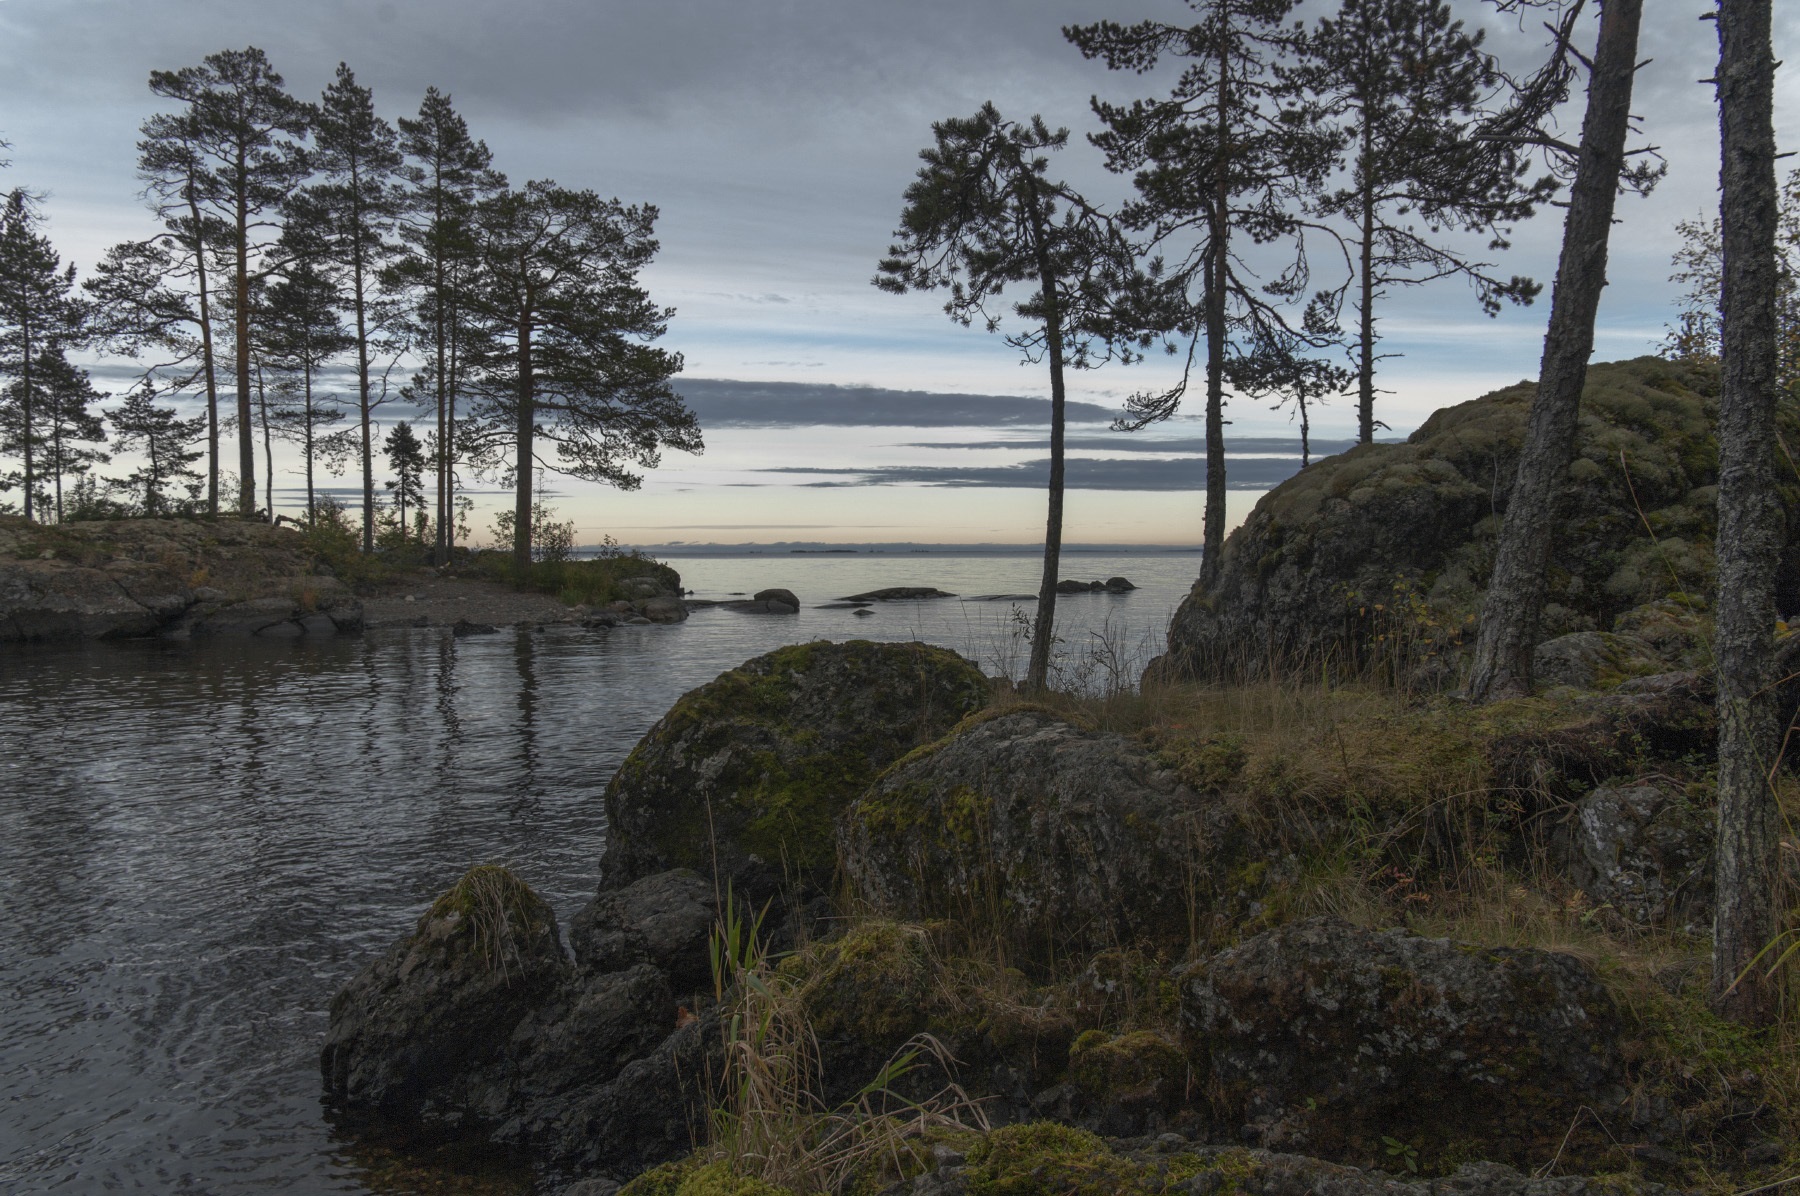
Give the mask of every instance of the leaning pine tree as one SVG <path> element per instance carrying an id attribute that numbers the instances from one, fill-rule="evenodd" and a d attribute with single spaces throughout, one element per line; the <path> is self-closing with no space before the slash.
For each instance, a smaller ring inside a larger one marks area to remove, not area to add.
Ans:
<path id="1" fill-rule="evenodd" d="M 950 289 L 944 311 L 966 327 L 979 318 L 990 333 L 1001 327 L 1001 292 L 1014 283 L 1031 288 L 1011 309 L 1026 323 L 1005 339 L 1031 362 L 1047 361 L 1051 392 L 1049 493 L 1043 566 L 1026 685 L 1040 691 L 1047 683 L 1056 604 L 1064 502 L 1065 367 L 1088 368 L 1114 356 L 1135 357 L 1130 340 L 1116 335 L 1115 300 L 1133 277 L 1133 252 L 1112 223 L 1069 185 L 1049 178 L 1046 152 L 1064 148 L 1068 130 L 1050 131 L 1037 115 L 1027 125 L 1005 120 L 990 102 L 971 117 L 934 124 L 935 145 L 921 152 L 924 164 L 907 192 L 897 236 L 874 281 L 882 289 L 902 294 L 911 289 Z"/>
<path id="2" fill-rule="evenodd" d="M 1532 657 L 1546 594 L 1548 565 L 1559 516 L 1557 505 L 1566 471 L 1575 454 L 1580 399 L 1593 346 L 1595 322 L 1606 275 L 1608 243 L 1617 193 L 1625 180 L 1647 190 L 1655 174 L 1626 172 L 1626 146 L 1643 0 L 1604 0 L 1579 148 L 1563 146 L 1549 135 L 1527 128 L 1512 137 L 1572 153 L 1577 158 L 1538 382 L 1515 480 L 1510 491 L 1490 583 L 1484 602 L 1467 692 L 1471 700 L 1481 702 L 1529 694 L 1532 682 Z M 1581 7 L 1578 3 L 1559 30 L 1558 51 L 1544 77 L 1548 93 L 1566 90 L 1568 34 Z"/>

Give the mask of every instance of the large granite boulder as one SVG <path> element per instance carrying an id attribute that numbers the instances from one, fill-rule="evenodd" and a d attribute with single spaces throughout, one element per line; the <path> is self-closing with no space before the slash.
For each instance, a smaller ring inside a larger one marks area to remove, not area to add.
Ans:
<path id="1" fill-rule="evenodd" d="M 342 582 L 319 569 L 298 531 L 237 520 L 139 519 L 42 525 L 0 516 L 0 641 L 120 638 L 153 635 L 176 638 L 234 635 L 289 637 L 357 632 L 362 626 L 361 605 Z"/>
<path id="2" fill-rule="evenodd" d="M 855 641 L 796 645 L 758 657 L 683 696 L 640 742 L 609 783 L 605 796 L 610 836 L 601 867 L 603 884 L 612 889 L 672 868 L 689 868 L 760 902 L 790 879 L 805 888 L 825 885 L 835 866 L 834 819 L 886 767 L 916 747 L 937 739 L 987 700 L 989 684 L 977 668 L 951 651 L 916 643 L 887 644 Z"/>
<path id="3" fill-rule="evenodd" d="M 1561 850 L 1567 875 L 1598 906 L 1609 906 L 1627 920 L 1646 925 L 1678 921 L 1710 923 L 1712 852 L 1715 835 L 1712 815 L 1667 785 L 1647 784 L 1602 786 L 1578 800 Z"/>
<path id="4" fill-rule="evenodd" d="M 1181 979 L 1181 1029 L 1199 1081 L 1230 1126 L 1258 1145 L 1338 1158 L 1380 1158 L 1384 1141 L 1395 1140 L 1429 1158 L 1446 1157 L 1473 1146 L 1486 1159 L 1541 1161 L 1556 1152 L 1579 1107 L 1610 1108 L 1623 1096 L 1619 1015 L 1609 994 L 1585 965 L 1570 956 L 1532 949 L 1484 948 L 1393 931 L 1372 931 L 1321 916 L 1261 934 L 1193 966 Z"/>
<path id="5" fill-rule="evenodd" d="M 623 888 L 604 890 L 571 921 L 569 942 L 579 966 L 595 975 L 621 971 L 646 962 L 661 968 L 678 994 L 710 988 L 712 981 L 709 945 L 718 920 L 717 895 L 710 883 L 691 870 L 679 869 L 644 877 Z"/>
<path id="6" fill-rule="evenodd" d="M 548 1001 L 569 973 L 553 910 L 507 869 L 486 865 L 471 870 L 432 905 L 413 930 L 334 997 L 321 1062 L 327 1093 L 347 1106 L 374 1111 L 391 1118 L 434 1118 L 455 1123 L 470 1110 L 472 1081 L 483 1072 L 503 1067 L 514 1029 Z"/>
<path id="7" fill-rule="evenodd" d="M 1159 667 L 1169 677 L 1229 678 L 1302 662 L 1381 663 L 1428 672 L 1463 640 L 1478 612 L 1518 459 L 1534 383 L 1525 382 L 1436 412 L 1405 443 L 1364 445 L 1306 468 L 1267 494 L 1224 545 L 1216 583 L 1184 599 L 1171 623 L 1168 654 Z M 1704 594 L 1711 588 L 1717 480 L 1716 368 L 1644 358 L 1590 367 L 1583 396 L 1578 452 L 1562 490 L 1559 527 L 1542 630 L 1545 640 L 1572 632 L 1634 632 L 1641 641 L 1647 628 L 1615 626 L 1621 614 L 1677 591 Z M 1800 518 L 1792 518 L 1780 571 L 1780 608 L 1787 613 L 1800 608 Z M 1780 419 L 1791 443 L 1800 432 L 1800 414 L 1784 405 Z M 1790 511 L 1800 507 L 1800 488 L 1790 476 L 1780 488 Z"/>
<path id="8" fill-rule="evenodd" d="M 1240 834 L 1223 802 L 1187 788 L 1140 744 L 1122 735 L 1083 730 L 1048 712 L 1025 710 L 979 722 L 890 769 L 840 820 L 839 841 L 844 874 L 856 895 L 881 910 L 906 919 L 959 918 L 987 925 L 1036 954 L 1052 956 L 1139 941 L 1179 950 L 1189 942 L 1197 893 L 1208 888 Z"/>

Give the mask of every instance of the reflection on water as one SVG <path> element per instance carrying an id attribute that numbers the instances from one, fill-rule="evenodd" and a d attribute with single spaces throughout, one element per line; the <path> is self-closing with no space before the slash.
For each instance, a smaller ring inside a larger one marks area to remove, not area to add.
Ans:
<path id="1" fill-rule="evenodd" d="M 374 633 L 362 640 L 184 645 L 134 644 L 0 652 L 0 1091 L 0 1189 L 9 1192 L 410 1192 L 426 1190 L 409 1159 L 334 1142 L 320 1109 L 316 1059 L 331 995 L 472 862 L 511 862 L 567 919 L 592 890 L 605 837 L 601 792 L 626 751 L 681 693 L 748 657 L 786 643 L 816 638 L 926 639 L 972 653 L 1010 644 L 1003 605 L 947 603 L 885 608 L 873 619 L 808 609 L 798 619 L 702 612 L 684 625 L 592 631 L 564 628 L 456 639 L 439 630 Z M 1071 643 L 1110 618 L 1122 637 L 1153 636 L 1184 589 L 1194 558 L 1136 559 L 1123 568 L 1147 588 L 1128 595 L 1065 599 L 1058 629 Z M 1008 568 L 936 561 L 926 582 L 969 593 L 1019 588 Z M 778 561 L 784 581 L 812 603 L 856 577 L 854 571 Z M 679 562 L 691 585 L 725 581 L 727 562 Z M 841 591 L 912 581 L 855 561 L 872 578 Z M 740 589 L 760 587 L 755 563 L 739 563 Z M 486 1176 L 477 1191 L 505 1191 L 506 1177 Z"/>

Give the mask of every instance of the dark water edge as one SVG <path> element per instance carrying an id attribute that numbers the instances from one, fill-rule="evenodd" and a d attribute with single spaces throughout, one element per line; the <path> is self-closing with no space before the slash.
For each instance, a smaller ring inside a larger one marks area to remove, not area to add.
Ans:
<path id="1" fill-rule="evenodd" d="M 873 619 L 809 610 L 789 621 L 706 611 L 675 627 L 514 631 L 459 640 L 440 630 L 374 633 L 360 640 L 194 645 L 143 643 L 0 651 L 0 1089 L 0 1192 L 512 1192 L 524 1190 L 503 1159 L 476 1175 L 465 1157 L 407 1153 L 335 1133 L 321 1108 L 316 1058 L 331 996 L 472 862 L 508 862 L 549 899 L 565 923 L 594 890 L 606 834 L 601 792 L 629 748 L 680 694 L 746 658 L 788 642 L 817 638 L 928 639 L 976 655 L 1007 646 L 1006 610 L 952 603 L 889 608 Z M 1170 562 L 1168 579 L 1135 594 L 1083 596 L 1065 603 L 1060 628 L 1076 643 L 1084 620 L 1114 626 L 1118 639 L 1149 634 L 1165 620 L 1194 562 Z"/>

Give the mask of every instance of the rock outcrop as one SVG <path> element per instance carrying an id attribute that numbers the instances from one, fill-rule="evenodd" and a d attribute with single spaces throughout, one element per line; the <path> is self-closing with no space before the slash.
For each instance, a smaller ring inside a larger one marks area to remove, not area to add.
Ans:
<path id="1" fill-rule="evenodd" d="M 640 741 L 606 789 L 609 840 L 601 871 L 604 885 L 614 888 L 671 868 L 686 868 L 734 885 L 738 894 L 760 902 L 790 878 L 803 888 L 825 884 L 835 865 L 834 819 L 891 762 L 940 736 L 987 700 L 988 684 L 977 668 L 952 652 L 918 643 L 887 644 L 853 641 L 792 646 L 758 657 L 687 694 Z"/>
<path id="2" fill-rule="evenodd" d="M 1534 383 L 1524 383 L 1436 412 L 1404 443 L 1364 445 L 1312 465 L 1267 494 L 1225 544 L 1216 583 L 1189 595 L 1173 618 L 1162 670 L 1173 676 L 1231 678 L 1295 663 L 1362 663 L 1376 656 L 1410 669 L 1454 651 L 1477 614 L 1516 464 Z M 1716 368 L 1646 358 L 1590 367 L 1583 397 L 1578 453 L 1562 493 L 1562 533 L 1550 566 L 1551 589 L 1542 630 L 1545 639 L 1577 632 L 1643 633 L 1618 623 L 1621 615 L 1677 591 L 1704 595 L 1711 588 L 1717 452 L 1713 435 L 1718 379 Z M 1800 607 L 1800 519 L 1793 518 L 1781 566 L 1779 603 L 1784 614 Z M 1790 477 L 1781 489 L 1789 510 L 1800 510 L 1800 490 Z M 1800 430 L 1800 415 L 1785 407 L 1781 419 L 1790 441 Z"/>
<path id="3" fill-rule="evenodd" d="M 1575 817 L 1567 830 L 1563 853 L 1567 875 L 1598 906 L 1610 907 L 1629 921 L 1651 926 L 1671 921 L 1708 923 L 1711 914 L 1713 819 L 1710 813 L 1689 801 L 1683 794 L 1655 784 L 1601 786 L 1575 803 Z"/>
<path id="4" fill-rule="evenodd" d="M 1394 1139 L 1434 1158 L 1477 1143 L 1480 1157 L 1514 1161 L 1551 1157 L 1581 1106 L 1606 1107 L 1622 1097 L 1623 1065 L 1617 1041 L 1621 1023 L 1612 999 L 1587 967 L 1570 956 L 1525 949 L 1489 949 L 1391 931 L 1369 931 L 1332 918 L 1313 918 L 1253 937 L 1190 968 L 1181 982 L 1181 1023 L 1190 1058 L 1224 1116 L 1255 1144 L 1335 1157 L 1379 1157 L 1384 1139 Z"/>
<path id="5" fill-rule="evenodd" d="M 140 519 L 43 525 L 0 516 L 0 641 L 103 639 L 158 635 L 168 638 L 244 635 L 291 637 L 360 632 L 362 607 L 346 586 L 315 563 L 297 531 L 259 523 L 230 520 Z"/>
<path id="6" fill-rule="evenodd" d="M 896 765 L 844 814 L 838 835 L 844 872 L 856 894 L 876 908 L 906 919 L 953 918 L 984 925 L 1049 957 L 1137 941 L 1179 949 L 1189 942 L 1197 892 L 1209 887 L 1238 834 L 1222 803 L 1190 790 L 1139 744 L 1119 734 L 1084 731 L 1049 713 L 1026 710 L 978 722 Z"/>
<path id="7" fill-rule="evenodd" d="M 704 1114 L 706 1076 L 719 1074 L 717 1013 L 682 1004 L 695 979 L 696 900 L 688 874 L 649 878 L 622 894 L 609 894 L 576 919 L 577 964 L 570 964 L 558 939 L 554 914 L 526 885 L 502 867 L 475 868 L 434 904 L 414 929 L 335 997 L 321 1063 L 328 1097 L 351 1118 L 372 1115 L 385 1124 L 413 1125 L 519 1148 L 559 1165 L 633 1172 L 689 1150 Z"/>

